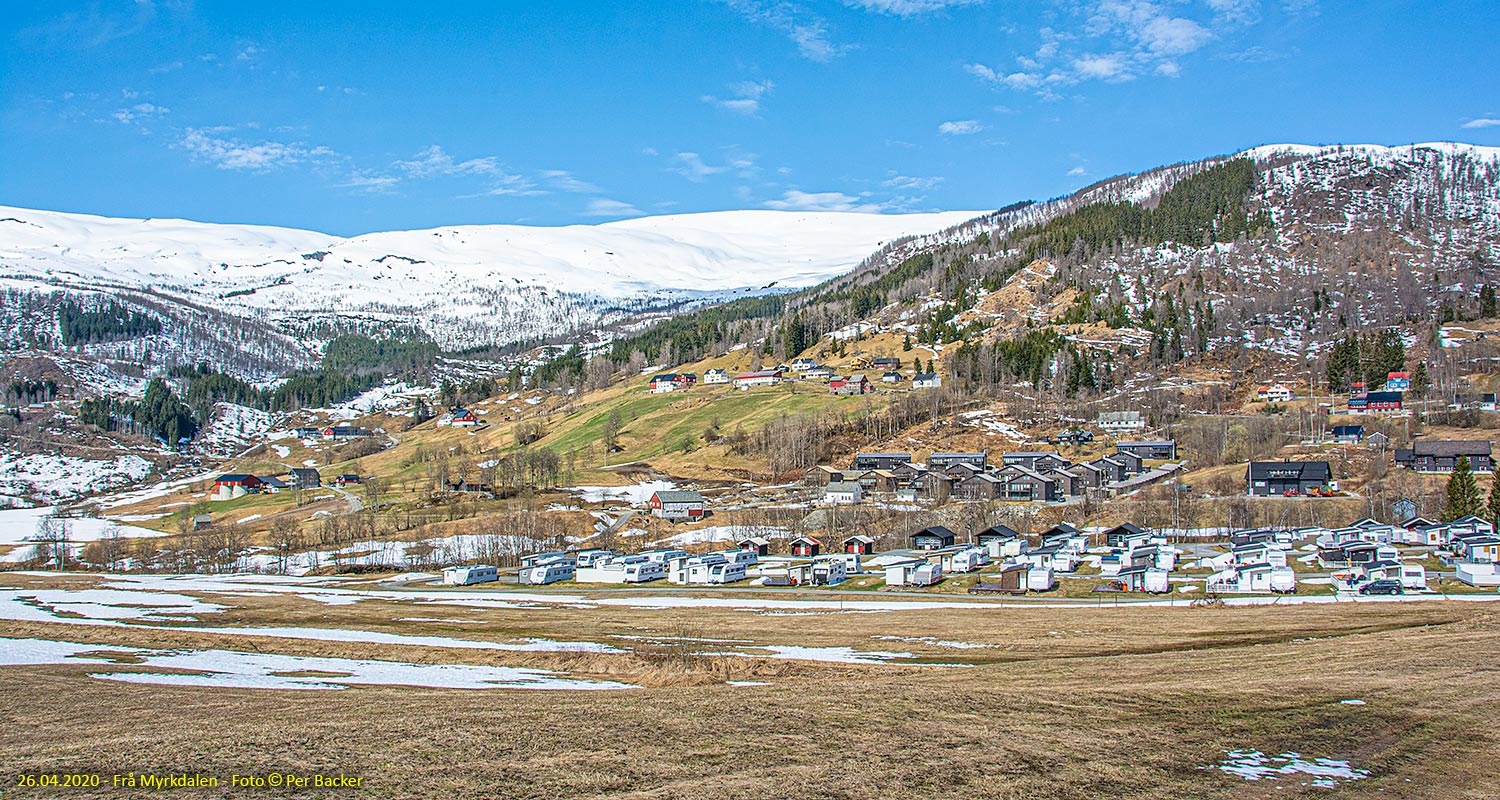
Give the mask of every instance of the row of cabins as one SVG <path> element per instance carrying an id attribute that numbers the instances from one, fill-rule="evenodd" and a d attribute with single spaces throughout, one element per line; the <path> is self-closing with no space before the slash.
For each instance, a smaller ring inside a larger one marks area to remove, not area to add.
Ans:
<path id="1" fill-rule="evenodd" d="M 1123 442 L 1115 454 L 1086 462 L 1074 463 L 1055 452 L 1004 452 L 1001 464 L 990 464 L 987 452 L 933 453 L 925 465 L 913 463 L 911 453 L 858 453 L 848 469 L 820 466 L 811 470 L 809 478 L 823 487 L 823 503 L 831 505 L 858 503 L 871 492 L 895 494 L 899 499 L 944 498 L 1030 502 L 1053 502 L 1084 495 L 1091 490 L 1106 490 L 1149 471 L 1145 460 L 1176 456 L 1175 442 Z"/>

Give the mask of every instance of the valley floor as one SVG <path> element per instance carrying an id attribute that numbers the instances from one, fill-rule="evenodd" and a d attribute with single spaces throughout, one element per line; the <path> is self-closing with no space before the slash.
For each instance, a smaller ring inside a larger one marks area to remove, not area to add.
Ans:
<path id="1" fill-rule="evenodd" d="M 350 775 L 365 778 L 359 790 L 191 789 L 167 796 L 573 797 L 732 798 L 792 797 L 1237 798 L 1278 796 L 1488 798 L 1500 776 L 1500 685 L 1485 678 L 1500 662 L 1500 634 L 1490 602 L 1349 603 L 1280 607 L 1054 607 L 875 597 L 866 605 L 754 593 L 682 593 L 693 601 L 661 603 L 649 594 L 594 591 L 542 595 L 507 588 L 446 590 L 421 583 L 341 578 L 106 576 L 0 574 L 0 689 L 6 698 L 4 786 L 35 773 L 127 773 Z M 17 789 L 7 797 L 157 797 L 154 789 Z"/>

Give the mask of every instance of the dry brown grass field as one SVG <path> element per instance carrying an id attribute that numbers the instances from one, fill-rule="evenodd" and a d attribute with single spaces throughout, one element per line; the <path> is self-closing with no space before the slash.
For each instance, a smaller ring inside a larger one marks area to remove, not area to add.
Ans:
<path id="1" fill-rule="evenodd" d="M 17 777 L 33 772 L 262 774 L 273 771 L 341 773 L 366 777 L 363 788 L 338 790 L 178 790 L 166 796 L 290 797 L 745 798 L 813 797 L 1158 798 L 1357 797 L 1494 798 L 1500 785 L 1500 632 L 1490 603 L 1435 602 L 1244 607 L 963 606 L 863 614 L 826 610 L 773 614 L 746 608 L 646 608 L 606 605 L 499 607 L 417 604 L 397 596 L 335 606 L 286 594 L 199 595 L 232 608 L 187 624 L 107 627 L 39 622 L 0 622 L 0 637 L 54 639 L 110 647 L 217 648 L 248 652 L 531 667 L 633 683 L 642 688 L 616 691 L 443 690 L 361 686 L 337 691 L 255 690 L 138 685 L 89 678 L 89 665 L 0 666 L 7 722 L 2 728 L 4 797 L 147 797 L 164 793 L 141 790 L 16 789 Z M 195 631 L 196 625 L 327 627 L 496 641 L 533 637 L 616 644 L 620 653 L 510 652 L 236 636 Z M 863 665 L 704 655 L 671 637 L 907 652 L 916 658 L 898 663 Z M 1369 776 L 1322 789 L 1300 773 L 1249 781 L 1209 767 L 1242 749 L 1344 760 Z M 9 574 L 0 579 L 3 588 L 90 587 L 99 579 Z M 589 592 L 588 599 L 650 597 L 649 593 Z M 428 624 L 400 620 L 423 616 L 464 621 Z M 989 647 L 955 649 L 953 641 Z"/>

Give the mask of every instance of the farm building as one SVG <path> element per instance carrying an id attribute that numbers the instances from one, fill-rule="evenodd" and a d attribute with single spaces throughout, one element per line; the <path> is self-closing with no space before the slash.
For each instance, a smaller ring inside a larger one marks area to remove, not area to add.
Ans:
<path id="1" fill-rule="evenodd" d="M 1141 430 L 1145 428 L 1145 418 L 1141 411 L 1115 411 L 1113 412 L 1100 412 L 1096 419 L 1096 425 L 1107 433 Z"/>
<path id="2" fill-rule="evenodd" d="M 705 515 L 704 500 L 700 493 L 693 491 L 681 491 L 663 490 L 653 493 L 648 502 L 652 515 L 662 519 L 677 521 L 702 519 Z"/>
<path id="3" fill-rule="evenodd" d="M 448 420 L 448 425 L 455 427 L 475 427 L 479 425 L 480 421 L 473 411 L 462 408 L 454 408 L 450 413 Z"/>
<path id="4" fill-rule="evenodd" d="M 260 490 L 262 483 L 261 479 L 256 476 L 248 474 L 225 474 L 216 479 L 211 498 L 215 500 L 227 500 L 240 497 Z"/>
<path id="5" fill-rule="evenodd" d="M 902 379 L 900 372 L 888 371 L 883 373 L 880 380 L 885 383 L 900 383 Z"/>
<path id="6" fill-rule="evenodd" d="M 874 392 L 875 388 L 864 375 L 852 375 L 834 378 L 829 382 L 829 392 L 836 395 L 861 395 Z"/>
<path id="7" fill-rule="evenodd" d="M 1294 394 L 1287 386 L 1279 384 L 1264 385 L 1257 388 L 1256 397 L 1257 401 L 1273 403 L 1282 403 L 1289 402 L 1294 399 Z"/>
<path id="8" fill-rule="evenodd" d="M 335 440 L 343 440 L 368 437 L 374 435 L 370 429 L 354 426 L 331 426 L 323 429 L 321 433 L 324 438 Z"/>
<path id="9" fill-rule="evenodd" d="M 723 369 L 710 369 L 705 371 L 703 381 L 706 385 L 726 384 L 730 383 L 731 378 L 727 371 Z"/>
<path id="10" fill-rule="evenodd" d="M 782 380 L 782 372 L 778 369 L 739 373 L 732 382 L 736 389 L 743 390 L 761 387 L 778 385 Z"/>
<path id="11" fill-rule="evenodd" d="M 1376 413 L 1399 412 L 1403 410 L 1403 393 L 1398 391 L 1378 391 L 1357 394 L 1350 397 L 1348 401 L 1348 410 L 1350 414 L 1363 413 Z"/>

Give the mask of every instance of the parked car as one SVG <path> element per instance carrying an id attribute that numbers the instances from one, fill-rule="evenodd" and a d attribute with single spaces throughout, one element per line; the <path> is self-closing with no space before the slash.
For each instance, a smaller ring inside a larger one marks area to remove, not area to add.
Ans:
<path id="1" fill-rule="evenodd" d="M 1367 583 L 1359 588 L 1358 593 L 1362 595 L 1400 595 L 1404 593 L 1403 586 L 1399 580 L 1389 579 L 1384 579 Z"/>
<path id="2" fill-rule="evenodd" d="M 1284 492 L 1284 497 L 1296 497 L 1301 496 L 1301 492 L 1296 489 L 1289 489 Z"/>

